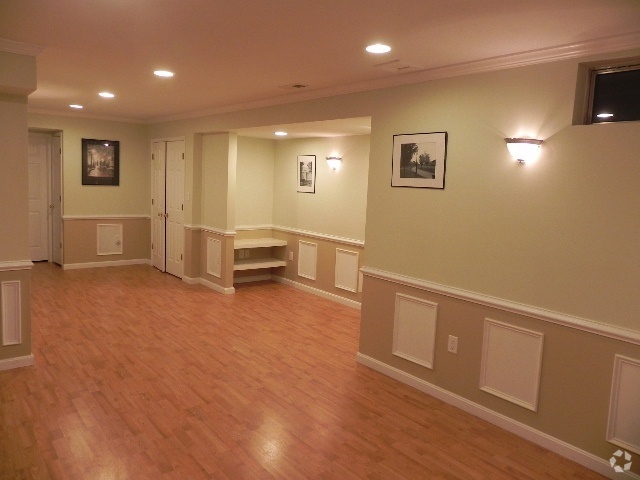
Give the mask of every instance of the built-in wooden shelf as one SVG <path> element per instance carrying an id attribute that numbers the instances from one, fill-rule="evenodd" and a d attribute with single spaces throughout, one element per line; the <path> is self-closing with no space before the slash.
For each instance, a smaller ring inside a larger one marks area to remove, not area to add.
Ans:
<path id="1" fill-rule="evenodd" d="M 234 241 L 234 249 L 245 249 L 262 248 L 266 248 L 278 246 L 286 246 L 287 244 L 286 240 L 283 240 L 271 238 L 258 238 L 256 239 L 242 239 Z"/>
<path id="2" fill-rule="evenodd" d="M 251 270 L 286 266 L 286 261 L 280 259 L 269 257 L 253 258 L 238 259 L 234 261 L 234 271 Z M 240 239 L 234 241 L 234 250 L 253 249 L 279 247 L 283 247 L 287 245 L 287 241 L 273 238 L 259 238 L 255 239 Z"/>

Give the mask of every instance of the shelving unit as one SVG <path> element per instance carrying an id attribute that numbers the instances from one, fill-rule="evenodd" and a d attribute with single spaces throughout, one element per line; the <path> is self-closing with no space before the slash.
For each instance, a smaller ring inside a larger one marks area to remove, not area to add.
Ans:
<path id="1" fill-rule="evenodd" d="M 286 246 L 287 242 L 283 240 L 271 238 L 259 238 L 255 239 L 242 239 L 234 241 L 234 250 L 246 250 L 267 248 L 271 249 L 271 256 L 263 258 L 247 258 L 234 260 L 234 271 L 250 270 L 286 266 L 286 261 L 278 258 L 274 258 L 273 248 Z"/>

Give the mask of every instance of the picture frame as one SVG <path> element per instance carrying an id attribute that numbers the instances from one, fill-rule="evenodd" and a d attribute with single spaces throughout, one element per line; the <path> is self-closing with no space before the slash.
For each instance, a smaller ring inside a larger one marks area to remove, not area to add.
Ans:
<path id="1" fill-rule="evenodd" d="M 91 139 L 86 139 L 82 138 L 82 185 L 98 185 L 119 186 L 119 141 Z"/>
<path id="2" fill-rule="evenodd" d="M 316 165 L 316 155 L 299 155 L 297 158 L 297 192 L 304 193 L 315 193 Z"/>
<path id="3" fill-rule="evenodd" d="M 391 187 L 408 187 L 421 188 L 444 189 L 444 185 L 446 166 L 447 132 L 432 132 L 428 133 L 404 134 L 393 135 L 392 176 Z"/>

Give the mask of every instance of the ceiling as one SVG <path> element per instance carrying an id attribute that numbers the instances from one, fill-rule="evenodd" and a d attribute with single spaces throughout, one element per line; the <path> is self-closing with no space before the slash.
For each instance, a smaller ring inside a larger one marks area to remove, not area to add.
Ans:
<path id="1" fill-rule="evenodd" d="M 37 58 L 38 88 L 29 98 L 29 110 L 145 123 L 282 103 L 370 89 L 481 70 L 625 48 L 640 48 L 640 0 L 213 0 L 0 0 L 0 39 L 43 47 Z M 381 41 L 393 47 L 388 55 L 367 54 L 364 46 Z M 175 71 L 175 77 L 166 79 L 155 77 L 152 72 L 159 68 Z M 102 99 L 96 94 L 104 89 L 113 92 L 116 98 Z M 85 106 L 78 113 L 68 108 L 72 102 Z M 298 84 L 305 88 L 286 87 Z"/>

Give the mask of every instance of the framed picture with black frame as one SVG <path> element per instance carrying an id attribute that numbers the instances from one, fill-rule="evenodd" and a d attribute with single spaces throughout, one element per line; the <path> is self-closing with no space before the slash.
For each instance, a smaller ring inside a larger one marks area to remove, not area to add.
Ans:
<path id="1" fill-rule="evenodd" d="M 316 155 L 299 155 L 297 158 L 297 192 L 306 193 L 315 193 L 316 163 Z"/>
<path id="2" fill-rule="evenodd" d="M 119 186 L 119 141 L 90 139 L 82 138 L 82 185 L 98 185 Z"/>
<path id="3" fill-rule="evenodd" d="M 444 189 L 444 184 L 447 140 L 447 132 L 432 132 L 425 133 L 394 135 L 393 140 L 392 169 L 392 178 L 391 183 L 392 187 L 408 187 L 423 188 Z"/>

